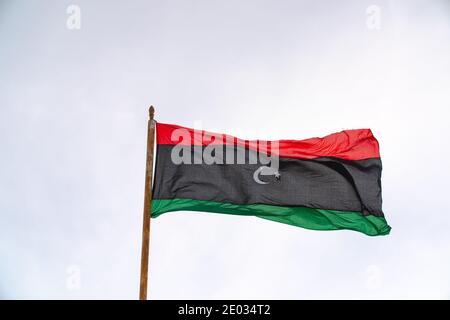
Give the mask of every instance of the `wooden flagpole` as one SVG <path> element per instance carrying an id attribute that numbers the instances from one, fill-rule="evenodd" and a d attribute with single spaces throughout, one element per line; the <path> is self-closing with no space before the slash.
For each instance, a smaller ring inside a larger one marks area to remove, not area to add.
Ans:
<path id="1" fill-rule="evenodd" d="M 152 185 L 153 163 L 153 158 L 155 134 L 154 107 L 150 105 L 149 112 L 147 143 L 146 170 L 145 183 L 144 205 L 143 214 L 143 224 L 142 239 L 141 260 L 140 287 L 140 292 L 139 296 L 140 300 L 147 300 L 148 275 L 149 253 L 150 231 L 150 226 L 152 202 Z"/>

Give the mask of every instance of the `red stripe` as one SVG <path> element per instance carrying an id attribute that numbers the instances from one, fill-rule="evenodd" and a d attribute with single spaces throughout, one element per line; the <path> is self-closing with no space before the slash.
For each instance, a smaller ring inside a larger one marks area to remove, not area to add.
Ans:
<path id="1" fill-rule="evenodd" d="M 300 159 L 310 159 L 320 157 L 334 157 L 349 160 L 360 160 L 370 158 L 380 158 L 378 142 L 372 133 L 370 129 L 357 129 L 355 130 L 346 130 L 326 136 L 322 138 L 314 138 L 302 140 L 279 140 L 279 156 L 284 157 Z M 271 152 L 271 141 L 254 140 L 252 141 L 239 139 L 232 136 L 187 128 L 176 125 L 157 123 L 157 143 L 160 144 L 206 145 L 213 144 L 234 144 L 262 152 Z"/>

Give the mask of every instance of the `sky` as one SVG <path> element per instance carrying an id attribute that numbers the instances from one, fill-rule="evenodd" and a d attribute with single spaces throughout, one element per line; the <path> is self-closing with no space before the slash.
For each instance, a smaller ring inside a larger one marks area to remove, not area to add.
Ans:
<path id="1" fill-rule="evenodd" d="M 148 106 L 155 105 L 157 121 L 228 133 L 249 139 L 302 139 L 321 136 L 345 129 L 371 128 L 379 141 L 383 165 L 383 210 L 392 230 L 390 236 L 370 237 L 351 231 L 312 231 L 251 217 L 175 211 L 151 220 L 149 299 L 450 299 L 450 206 L 448 200 L 450 173 L 448 169 L 450 130 L 450 2 L 442 0 L 370 0 L 320 1 L 212 0 L 208 1 L 0 0 L 0 299 L 136 299 L 138 295 Z"/>

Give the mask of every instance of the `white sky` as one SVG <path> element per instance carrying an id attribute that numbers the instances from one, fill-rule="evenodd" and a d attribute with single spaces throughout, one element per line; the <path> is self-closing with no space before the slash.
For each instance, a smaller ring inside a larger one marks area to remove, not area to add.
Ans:
<path id="1" fill-rule="evenodd" d="M 200 120 L 205 129 L 223 131 L 246 138 L 274 139 L 279 138 L 301 139 L 328 134 L 342 129 L 371 127 L 380 142 L 384 169 L 383 174 L 384 211 L 393 230 L 388 237 L 368 237 L 352 231 L 325 232 L 311 231 L 254 218 L 190 212 L 168 213 L 152 221 L 149 298 L 281 298 L 296 299 L 323 298 L 450 298 L 450 237 L 448 149 L 450 94 L 450 3 L 446 1 L 223 1 L 111 1 L 88 0 L 56 1 L 0 1 L 0 298 L 138 298 L 147 112 L 148 104 L 155 104 L 158 121 L 189 126 Z M 68 5 L 77 4 L 81 10 L 81 30 L 69 30 L 66 26 Z M 368 29 L 366 9 L 373 4 L 381 9 L 380 30 Z"/>

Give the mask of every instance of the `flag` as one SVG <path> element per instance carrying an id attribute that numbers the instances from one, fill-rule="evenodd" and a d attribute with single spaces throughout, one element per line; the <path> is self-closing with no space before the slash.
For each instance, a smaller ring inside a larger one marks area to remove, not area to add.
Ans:
<path id="1" fill-rule="evenodd" d="M 381 177 L 382 166 L 378 142 L 369 129 L 347 130 L 320 138 L 301 140 L 282 140 L 276 141 L 244 140 L 228 135 L 187 128 L 176 125 L 156 123 L 156 136 L 157 146 L 151 217 L 155 218 L 164 213 L 174 211 L 195 211 L 254 216 L 282 223 L 314 230 L 336 230 L 345 229 L 357 231 L 372 236 L 389 234 L 391 228 L 387 223 L 382 210 Z"/>

